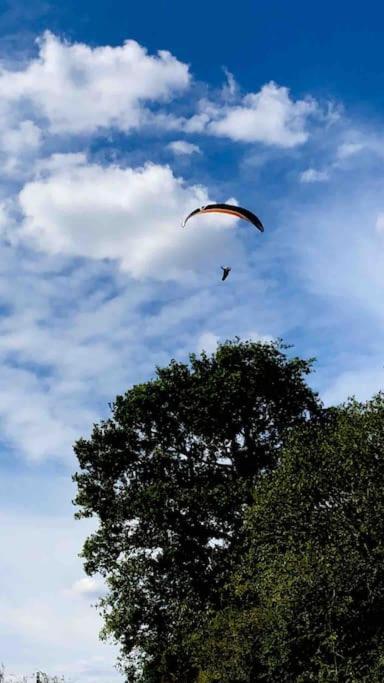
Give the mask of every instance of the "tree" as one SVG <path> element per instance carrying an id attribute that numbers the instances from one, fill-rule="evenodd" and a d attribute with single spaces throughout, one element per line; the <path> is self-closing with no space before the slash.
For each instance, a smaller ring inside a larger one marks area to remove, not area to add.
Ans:
<path id="1" fill-rule="evenodd" d="M 196 634 L 195 638 L 202 670 L 201 681 L 219 681 L 223 683 L 269 681 L 280 683 L 306 683 L 312 681 L 350 683 L 380 683 L 384 678 L 384 395 L 379 395 L 365 405 L 352 401 L 339 408 L 330 410 L 326 420 L 312 421 L 296 431 L 284 453 L 278 469 L 258 483 L 254 507 L 249 510 L 247 525 L 248 551 L 241 566 L 233 574 L 230 588 L 225 596 L 225 609 L 216 612 L 204 634 Z"/>
<path id="2" fill-rule="evenodd" d="M 22 676 L 22 678 L 16 678 L 14 674 L 10 674 L 7 677 L 4 664 L 0 664 L 0 683 L 65 683 L 63 675 L 62 677 L 55 676 L 50 676 L 43 672 L 39 671 L 35 674 L 27 675 Z"/>
<path id="3" fill-rule="evenodd" d="M 188 636 L 212 606 L 217 607 L 221 588 L 241 551 L 241 531 L 244 509 L 252 499 L 252 492 L 260 472 L 270 471 L 276 464 L 283 441 L 290 430 L 321 410 L 317 398 L 304 381 L 312 362 L 286 356 L 284 344 L 236 341 L 220 345 L 215 355 L 191 355 L 189 364 L 172 361 L 168 367 L 157 368 L 154 380 L 133 387 L 124 395 L 116 398 L 111 419 L 96 425 L 89 440 L 80 439 L 75 446 L 80 470 L 74 477 L 78 487 L 76 502 L 80 509 L 78 517 L 98 516 L 98 530 L 86 540 L 83 551 L 87 574 L 99 572 L 107 579 L 109 593 L 100 603 L 105 622 L 104 635 L 112 635 L 121 646 L 121 660 L 130 681 L 194 681 L 197 672 L 191 663 Z"/>

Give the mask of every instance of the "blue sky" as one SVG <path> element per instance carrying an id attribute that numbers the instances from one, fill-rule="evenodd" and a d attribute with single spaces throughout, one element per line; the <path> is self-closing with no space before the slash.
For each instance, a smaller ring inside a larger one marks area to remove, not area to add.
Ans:
<path id="1" fill-rule="evenodd" d="M 189 7 L 173 2 L 114 2 L 50 3 L 5 3 L 0 19 L 0 348 L 0 506 L 2 553 L 0 564 L 0 658 L 12 673 L 27 673 L 37 669 L 67 676 L 72 683 L 109 683 L 120 680 L 113 667 L 116 651 L 96 638 L 100 624 L 91 604 L 103 588 L 98 580 L 85 579 L 77 554 L 91 525 L 73 521 L 71 473 L 76 469 L 71 444 L 109 411 L 107 403 L 134 383 L 151 377 L 154 366 L 202 349 L 214 350 L 218 341 L 236 336 L 259 339 L 282 337 L 301 355 L 318 357 L 312 383 L 327 404 L 341 401 L 353 394 L 364 400 L 383 387 L 384 169 L 382 6 L 374 1 L 364 8 L 359 3 L 195 2 Z M 200 217 L 182 231 L 179 224 L 189 211 L 211 200 L 243 202 L 259 215 L 266 227 L 263 235 L 226 217 Z M 220 264 L 232 264 L 231 278 L 221 284 Z"/>

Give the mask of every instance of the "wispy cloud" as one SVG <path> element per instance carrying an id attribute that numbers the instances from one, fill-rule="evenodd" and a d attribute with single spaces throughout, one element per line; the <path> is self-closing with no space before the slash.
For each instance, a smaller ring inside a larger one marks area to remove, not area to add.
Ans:
<path id="1" fill-rule="evenodd" d="M 168 144 L 167 146 L 174 154 L 179 155 L 190 155 L 194 153 L 201 153 L 199 146 L 184 140 L 175 140 Z"/>
<path id="2" fill-rule="evenodd" d="M 141 381 L 152 374 L 154 365 L 168 362 L 171 356 L 182 358 L 195 347 L 202 330 L 208 329 L 219 338 L 231 337 L 235 328 L 241 334 L 248 331 L 244 322 L 251 310 L 258 315 L 261 333 L 270 332 L 274 325 L 272 312 L 264 309 L 262 294 L 264 287 L 259 277 L 247 284 L 249 265 L 244 257 L 242 243 L 233 233 L 242 234 L 240 230 L 230 230 L 228 246 L 231 250 L 231 263 L 237 265 L 228 287 L 222 288 L 217 255 L 211 254 L 212 263 L 197 277 L 180 279 L 178 284 L 149 277 L 138 280 L 117 269 L 113 263 L 96 260 L 64 258 L 60 256 L 36 255 L 22 248 L 3 248 L 0 264 L 0 302 L 4 311 L 0 321 L 0 359 L 3 367 L 0 384 L 0 425 L 3 444 L 32 461 L 40 462 L 51 458 L 71 462 L 71 445 L 80 434 L 87 434 L 93 422 L 108 412 L 108 402 L 135 381 Z M 240 282 L 248 288 L 249 302 L 242 298 Z M 235 239 L 239 240 L 237 258 L 235 252 Z M 207 243 L 202 234 L 201 251 Z"/>
<path id="3" fill-rule="evenodd" d="M 346 159 L 357 154 L 362 151 L 365 147 L 367 143 L 359 142 L 344 142 L 338 146 L 336 153 L 337 158 L 340 160 Z"/>
<path id="4" fill-rule="evenodd" d="M 81 560 L 77 557 L 86 533 L 93 529 L 93 524 L 80 524 L 71 519 L 72 513 L 69 502 L 73 490 L 68 480 L 61 477 L 56 480 L 30 473 L 19 477 L 14 475 L 11 484 L 15 490 L 16 481 L 23 490 L 18 501 L 13 500 L 12 510 L 4 507 L 4 494 L 0 508 L 2 535 L 2 559 L 0 567 L 1 593 L 0 628 L 1 656 L 7 667 L 7 671 L 20 675 L 42 669 L 56 675 L 70 674 L 70 680 L 76 683 L 103 683 L 122 679 L 113 668 L 116 653 L 115 648 L 105 644 L 101 646 L 98 637 L 101 622 L 95 609 L 90 606 L 94 596 L 77 589 L 82 572 Z M 50 487 L 50 504 L 44 506 L 44 514 L 37 513 L 32 504 L 32 496 L 35 501 L 45 485 Z M 66 505 L 61 505 L 62 489 L 65 489 L 68 501 Z M 2 475 L 2 485 L 5 491 L 6 475 Z"/>
<path id="5" fill-rule="evenodd" d="M 300 176 L 300 180 L 304 183 L 308 183 L 323 182 L 329 180 L 329 175 L 328 171 L 321 170 L 317 170 L 313 168 L 309 168 L 302 172 Z"/>

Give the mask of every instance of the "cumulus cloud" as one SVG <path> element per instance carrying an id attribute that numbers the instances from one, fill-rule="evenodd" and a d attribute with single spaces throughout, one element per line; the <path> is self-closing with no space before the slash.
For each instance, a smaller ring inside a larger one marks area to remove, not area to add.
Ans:
<path id="1" fill-rule="evenodd" d="M 167 147 L 172 152 L 177 155 L 190 155 L 194 153 L 201 153 L 200 147 L 196 145 L 183 140 L 176 140 L 169 143 Z"/>
<path id="2" fill-rule="evenodd" d="M 0 99 L 3 112 L 23 108 L 33 111 L 34 115 L 47 122 L 50 131 L 54 133 L 91 133 L 103 127 L 116 127 L 126 132 L 142 124 L 145 106 L 156 101 L 165 101 L 186 88 L 190 80 L 188 66 L 180 62 L 169 52 L 161 49 L 154 57 L 133 39 L 118 47 L 104 46 L 92 48 L 82 43 L 71 44 L 61 40 L 51 32 L 46 32 L 39 41 L 39 55 L 18 71 L 3 68 L 0 73 Z"/>
<path id="3" fill-rule="evenodd" d="M 190 131 L 199 130 L 218 136 L 226 137 L 236 141 L 253 143 L 257 142 L 284 148 L 291 148 L 304 143 L 308 139 L 307 122 L 310 116 L 317 111 L 318 105 L 313 99 L 309 98 L 294 101 L 291 97 L 288 88 L 270 82 L 266 84 L 256 93 L 247 93 L 239 104 L 224 105 L 220 107 L 210 103 L 203 103 L 202 111 L 190 120 L 188 127 Z"/>
<path id="4" fill-rule="evenodd" d="M 3 175 L 12 180 L 30 177 L 36 159 L 44 155 L 44 144 L 48 142 L 52 150 L 52 136 L 56 137 L 57 144 L 60 149 L 60 140 L 68 146 L 68 136 L 91 135 L 113 129 L 129 132 L 142 126 L 161 125 L 162 118 L 168 118 L 163 111 L 151 112 L 151 106 L 167 102 L 187 89 L 190 83 L 190 76 L 188 66 L 179 61 L 169 52 L 162 50 L 151 56 L 146 49 L 133 40 L 128 40 L 119 47 L 103 46 L 94 48 L 82 43 L 68 43 L 47 31 L 38 40 L 38 55 L 16 68 L 0 63 L 0 161 Z"/>
<path id="5" fill-rule="evenodd" d="M 1 117 L 0 113 L 0 160 L 2 171 L 2 175 L 8 179 L 19 177 L 28 173 L 41 147 L 43 139 L 43 134 L 40 128 L 31 120 L 17 120 L 17 115 L 8 117 Z"/>
<path id="6" fill-rule="evenodd" d="M 41 131 L 32 121 L 26 120 L 21 122 L 17 128 L 9 129 L 6 133 L 1 136 L 0 144 L 1 150 L 11 155 L 16 155 L 22 152 L 24 153 L 30 150 L 35 150 L 40 146 L 41 140 Z"/>
<path id="7" fill-rule="evenodd" d="M 180 230 L 181 220 L 195 207 L 209 203 L 208 191 L 202 186 L 190 185 L 175 177 L 169 167 L 151 163 L 139 168 L 124 168 L 82 163 L 81 158 L 71 158 L 70 163 L 63 163 L 61 167 L 54 165 L 46 175 L 26 184 L 19 195 L 19 205 L 24 217 L 19 234 L 20 239 L 49 254 L 65 254 L 96 259 L 112 259 L 117 261 L 123 270 L 136 278 L 150 277 L 159 280 L 186 278 L 185 271 L 192 273 L 210 267 L 219 259 L 240 254 L 240 244 L 237 239 L 237 232 L 232 229 L 236 221 L 220 217 L 202 217 L 186 230 Z"/>
<path id="8" fill-rule="evenodd" d="M 153 125 L 170 130 L 182 130 L 186 133 L 203 133 L 242 142 L 259 143 L 282 148 L 291 148 L 305 143 L 309 135 L 308 127 L 311 116 L 320 115 L 319 104 L 310 97 L 294 100 L 288 89 L 271 81 L 262 86 L 260 90 L 241 97 L 233 75 L 225 69 L 227 82 L 220 94 L 213 98 L 200 101 L 199 109 L 184 119 L 163 108 L 153 110 L 153 104 L 164 103 L 181 94 L 192 84 L 189 67 L 167 51 L 161 50 L 152 55 L 136 41 L 128 40 L 116 47 L 107 46 L 91 47 L 83 43 L 70 43 L 47 31 L 38 40 L 38 55 L 17 70 L 4 66 L 0 71 L 0 130 L 8 131 L 16 146 L 21 135 L 27 146 L 36 147 L 43 134 L 88 135 L 115 128 L 126 133 L 144 126 L 148 131 Z M 189 143 L 176 140 L 170 148 L 175 154 L 185 154 L 199 151 Z"/>
<path id="9" fill-rule="evenodd" d="M 34 166 L 35 175 L 39 177 L 44 176 L 50 173 L 58 172 L 62 172 L 66 169 L 76 166 L 81 166 L 87 163 L 87 158 L 85 152 L 65 153 L 61 153 L 57 152 L 47 157 L 37 160 Z"/>

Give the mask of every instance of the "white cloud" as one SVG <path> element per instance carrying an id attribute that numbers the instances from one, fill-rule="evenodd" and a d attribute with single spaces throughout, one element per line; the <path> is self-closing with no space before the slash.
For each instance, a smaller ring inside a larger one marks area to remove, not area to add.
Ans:
<path id="1" fill-rule="evenodd" d="M 209 331 L 203 331 L 199 336 L 197 342 L 197 352 L 204 351 L 209 354 L 215 352 L 217 345 L 219 341 L 219 337 L 213 333 Z"/>
<path id="2" fill-rule="evenodd" d="M 222 90 L 222 94 L 224 98 L 229 100 L 233 98 L 237 95 L 238 90 L 238 86 L 234 76 L 226 67 L 222 67 L 226 77 L 226 82 Z"/>
<path id="3" fill-rule="evenodd" d="M 365 148 L 365 144 L 358 142 L 344 142 L 337 147 L 336 155 L 339 160 L 343 160 L 348 158 L 357 154 Z"/>
<path id="4" fill-rule="evenodd" d="M 382 293 L 384 289 L 384 252 L 382 240 L 375 229 L 382 221 L 377 222 L 379 211 L 382 182 L 372 191 L 366 185 L 359 187 L 358 183 L 353 188 L 349 185 L 342 190 L 339 184 L 337 196 L 328 196 L 326 201 L 322 200 L 323 206 L 316 205 L 296 222 L 296 232 L 299 237 L 296 246 L 307 285 L 310 289 L 338 301 L 343 301 L 343 309 L 347 305 L 353 307 L 356 312 L 356 305 L 366 312 L 370 312 L 380 319 L 384 318 L 384 309 Z"/>
<path id="5" fill-rule="evenodd" d="M 2 644 L 1 657 L 4 661 L 7 672 L 25 675 L 37 670 L 43 670 L 53 675 L 66 675 L 75 683 L 102 683 L 122 680 L 114 668 L 117 652 L 116 648 L 99 640 L 98 635 L 102 623 L 96 609 L 91 606 L 95 596 L 79 591 L 68 591 L 68 587 L 82 571 L 82 563 L 78 556 L 86 534 L 91 532 L 95 525 L 86 521 L 78 522 L 73 520 L 70 499 L 73 494 L 73 488 L 68 478 L 30 474 L 20 478 L 14 474 L 11 483 L 15 488 L 15 479 L 21 487 L 27 483 L 28 499 L 22 491 L 13 499 L 12 508 L 4 508 L 4 494 L 0 511 L 2 538 L 2 555 L 0 563 L 0 577 L 2 588 L 0 616 L 0 640 Z M 38 513 L 40 499 L 45 497 L 47 487 L 54 492 L 45 515 Z M 67 496 L 64 505 L 60 501 L 64 488 Z"/>
<path id="6" fill-rule="evenodd" d="M 309 134 L 306 128 L 308 118 L 317 111 L 318 105 L 314 100 L 309 98 L 295 101 L 291 99 L 288 88 L 280 86 L 272 81 L 262 87 L 258 93 L 248 93 L 238 105 L 215 106 L 210 103 L 203 103 L 200 115 L 189 122 L 189 129 L 200 129 L 217 136 L 227 137 L 235 141 L 248 142 L 257 142 L 285 148 L 290 148 L 305 143 Z"/>
<path id="7" fill-rule="evenodd" d="M 368 168 L 384 156 L 384 146 L 382 134 L 367 127 L 353 127 L 350 121 L 341 119 L 332 134 L 328 136 L 327 147 L 325 147 L 323 137 L 317 140 L 318 147 L 317 152 L 322 162 L 322 169 L 309 167 L 300 174 L 300 181 L 306 183 L 323 182 L 342 172 L 359 172 L 363 171 L 366 176 Z"/>
<path id="8" fill-rule="evenodd" d="M 241 335 L 243 338 L 251 340 L 255 342 L 268 343 L 272 342 L 274 338 L 270 335 L 261 334 L 253 330 L 250 330 Z"/>
<path id="9" fill-rule="evenodd" d="M 200 133 L 207 132 L 207 127 L 210 121 L 210 117 L 207 112 L 202 111 L 201 113 L 195 114 L 188 119 L 178 120 L 177 125 L 188 133 Z M 200 103 L 201 108 L 208 106 L 206 102 Z M 212 105 L 209 105 L 210 109 L 212 114 Z"/>
<path id="10" fill-rule="evenodd" d="M 202 186 L 189 186 L 181 179 L 175 177 L 169 167 L 151 164 L 136 169 L 83 164 L 77 157 L 74 163 L 64 164 L 46 175 L 26 184 L 19 195 L 20 208 L 25 216 L 18 238 L 49 254 L 65 254 L 96 259 L 113 259 L 119 262 L 123 270 L 136 278 L 150 277 L 159 280 L 184 279 L 195 272 L 212 267 L 226 257 L 238 258 L 240 247 L 238 232 L 233 230 L 235 221 L 221 217 L 201 217 L 183 231 L 180 227 L 183 217 L 197 206 L 209 203 L 208 191 Z"/>
<path id="11" fill-rule="evenodd" d="M 171 357 L 184 358 L 204 330 L 211 331 L 221 339 L 229 339 L 244 328 L 244 321 L 256 317 L 262 331 L 278 330 L 275 310 L 266 304 L 265 288 L 256 271 L 249 280 L 246 261 L 240 247 L 237 258 L 235 235 L 242 235 L 241 229 L 228 228 L 231 263 L 234 267 L 229 282 L 221 283 L 220 261 L 214 249 L 210 257 L 213 261 L 198 278 L 180 277 L 178 283 L 148 279 L 134 280 L 125 272 L 117 270 L 112 263 L 32 253 L 28 250 L 3 245 L 0 255 L 0 303 L 3 313 L 0 319 L 0 361 L 2 368 L 0 387 L 0 432 L 3 446 L 32 462 L 42 462 L 50 458 L 68 463 L 72 461 L 72 443 L 82 435 L 86 436 L 94 423 L 108 414 L 108 403 L 133 383 L 143 381 L 152 375 L 155 365 L 167 364 Z M 225 242 L 227 230 L 205 225 L 197 240 L 203 253 L 207 244 L 217 244 L 206 236 L 208 232 L 218 233 Z M 196 267 L 195 259 L 191 257 L 191 268 Z M 190 227 L 191 240 L 196 227 Z M 176 231 L 184 232 L 178 225 Z M 247 297 L 242 296 L 246 287 Z"/>
<path id="12" fill-rule="evenodd" d="M 205 351 L 206 353 L 210 354 L 215 352 L 219 343 L 225 341 L 225 337 L 221 337 L 211 331 L 206 330 L 200 333 L 197 340 L 196 347 L 197 352 Z M 267 343 L 271 342 L 273 338 L 269 335 L 264 335 L 254 331 L 255 330 L 243 330 L 239 332 L 239 337 L 246 340 L 251 340 L 257 342 Z"/>
<path id="13" fill-rule="evenodd" d="M 41 131 L 31 120 L 26 120 L 21 122 L 17 128 L 7 130 L 6 133 L 1 136 L 0 145 L 1 150 L 12 155 L 17 155 L 28 150 L 34 151 L 41 145 Z"/>
<path id="14" fill-rule="evenodd" d="M 78 595 L 91 596 L 95 598 L 99 597 L 105 590 L 105 585 L 101 580 L 94 577 L 86 576 L 82 578 L 75 581 L 71 588 L 71 592 Z"/>
<path id="15" fill-rule="evenodd" d="M 24 120 L 17 122 L 17 114 L 14 118 L 0 117 L 0 160 L 2 171 L 2 175 L 10 177 L 23 175 L 30 170 L 34 158 L 41 147 L 43 136 L 41 129 L 31 120 Z"/>
<path id="16" fill-rule="evenodd" d="M 155 55 L 151 55 L 135 41 L 131 40 L 118 47 L 104 46 L 93 48 L 81 43 L 71 44 L 61 40 L 50 32 L 45 32 L 38 42 L 38 56 L 14 69 L 0 65 L 0 162 L 3 175 L 12 180 L 20 180 L 31 177 L 35 159 L 42 155 L 46 141 L 52 147 L 52 134 L 65 134 L 68 144 L 68 135 L 84 134 L 88 135 L 114 128 L 127 132 L 142 126 L 161 125 L 162 118 L 168 116 L 162 112 L 151 112 L 152 103 L 165 103 L 188 88 L 190 81 L 189 68 L 166 51 L 160 51 Z M 64 136 L 55 140 L 59 148 Z"/>
<path id="17" fill-rule="evenodd" d="M 384 385 L 384 372 L 382 359 L 374 359 L 371 367 L 367 366 L 351 370 L 347 370 L 340 373 L 334 380 L 324 393 L 323 398 L 325 405 L 336 405 L 345 401 L 350 397 L 355 396 L 357 400 L 364 401 L 368 400 L 379 391 L 383 391 Z"/>
<path id="18" fill-rule="evenodd" d="M 190 155 L 194 153 L 201 153 L 200 148 L 196 145 L 183 140 L 178 140 L 170 142 L 167 146 L 174 154 L 179 155 Z"/>
<path id="19" fill-rule="evenodd" d="M 48 381 L 41 380 L 37 374 L 25 369 L 13 367 L 11 362 L 9 366 L 3 368 L 0 386 L 0 421 L 3 430 L 2 437 L 9 445 L 18 444 L 25 444 L 27 454 L 30 460 L 38 461 L 47 457 L 57 457 L 65 453 L 68 457 L 71 451 L 71 445 L 78 436 L 78 430 L 86 428 L 87 422 L 95 417 L 95 413 L 84 407 L 80 407 L 78 414 L 71 410 L 70 392 L 69 388 L 65 391 L 59 387 L 55 387 L 55 382 L 52 378 Z M 19 344 L 34 345 L 33 339 L 23 340 L 21 332 Z M 12 347 L 8 346 L 6 353 L 9 359 L 12 355 Z M 49 341 L 44 334 L 39 334 L 42 343 Z M 46 360 L 53 354 L 47 349 Z M 10 336 L 6 340 L 12 344 Z"/>
<path id="20" fill-rule="evenodd" d="M 143 381 L 152 375 L 155 365 L 167 364 L 172 357 L 184 358 L 203 330 L 213 330 L 218 337 L 225 340 L 243 328 L 243 320 L 252 315 L 257 317 L 262 330 L 276 329 L 275 314 L 265 303 L 263 284 L 254 273 L 251 284 L 247 278 L 247 265 L 240 252 L 236 263 L 234 236 L 227 244 L 236 265 L 223 289 L 218 258 L 213 251 L 211 266 L 198 279 L 180 278 L 178 284 L 147 279 L 139 281 L 116 269 L 111 263 L 56 257 L 3 246 L 0 255 L 0 303 L 3 313 L 0 319 L 0 361 L 2 368 L 0 387 L 0 432 L 3 447 L 35 463 L 49 459 L 72 462 L 72 443 L 82 435 L 86 436 L 94 423 L 108 413 L 108 402 L 133 383 Z M 202 235 L 200 245 L 203 252 L 208 239 Z M 230 233 L 241 234 L 241 230 L 228 229 Z M 247 299 L 243 298 L 244 286 L 247 290 Z"/>
<path id="21" fill-rule="evenodd" d="M 308 349 L 307 356 L 317 356 L 317 375 L 314 379 L 321 394 L 328 403 L 345 400 L 350 393 L 364 399 L 383 387 L 383 356 L 382 351 L 384 311 L 384 246 L 380 230 L 383 224 L 382 215 L 383 178 L 377 176 L 377 168 L 372 174 L 369 166 L 354 177 L 350 174 L 347 181 L 324 185 L 324 189 L 317 201 L 304 209 L 286 205 L 283 225 L 276 235 L 272 248 L 278 250 L 277 259 L 284 258 L 286 273 L 283 281 L 291 282 L 292 310 L 298 327 L 306 329 L 305 336 L 300 336 Z"/>
<path id="22" fill-rule="evenodd" d="M 309 168 L 302 172 L 300 176 L 300 181 L 304 183 L 308 183 L 323 182 L 329 179 L 329 172 L 324 170 L 322 171 L 311 168 Z"/>
<path id="23" fill-rule="evenodd" d="M 116 127 L 125 131 L 138 127 L 143 121 L 145 105 L 157 101 L 165 101 L 186 88 L 190 80 L 188 66 L 180 62 L 167 51 L 161 50 L 155 56 L 149 55 L 145 49 L 132 39 L 117 47 L 105 46 L 92 48 L 82 43 L 71 44 L 61 40 L 50 32 L 46 32 L 39 41 L 39 55 L 20 70 L 14 71 L 3 68 L 0 74 L 0 91 L 1 109 L 31 107 L 36 115 L 48 121 L 50 131 L 54 133 L 91 133 L 102 127 Z"/>
<path id="24" fill-rule="evenodd" d="M 62 172 L 66 169 L 69 169 L 76 166 L 83 166 L 87 161 L 86 154 L 83 152 L 78 152 L 74 153 L 55 153 L 48 157 L 45 157 L 36 161 L 34 168 L 34 170 L 37 176 L 42 176 L 56 172 Z"/>

